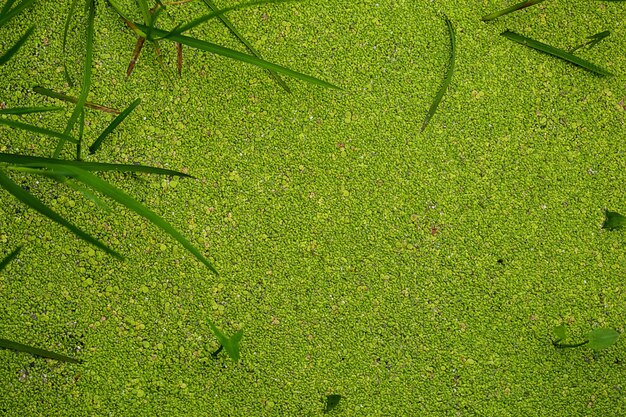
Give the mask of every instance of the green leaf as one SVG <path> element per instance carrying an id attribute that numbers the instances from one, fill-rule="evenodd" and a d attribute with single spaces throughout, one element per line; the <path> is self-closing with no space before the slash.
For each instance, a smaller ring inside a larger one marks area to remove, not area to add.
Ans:
<path id="1" fill-rule="evenodd" d="M 237 30 L 229 19 L 223 14 L 219 14 L 218 17 L 222 22 L 231 32 L 249 51 L 253 55 L 260 59 L 263 59 L 261 55 L 243 35 Z M 286 92 L 291 93 L 291 91 L 289 87 L 283 79 L 274 71 L 268 70 L 268 71 L 271 76 Z M 210 0 L 203 0 L 204 4 L 214 12 L 216 12 L 220 9 Z"/>
<path id="2" fill-rule="evenodd" d="M 72 103 L 77 103 L 78 99 L 74 97 L 69 96 L 62 93 L 58 93 L 48 89 L 41 86 L 33 86 L 33 91 L 37 93 L 48 97 L 53 98 Z M 119 110 L 107 107 L 87 101 L 84 106 L 87 107 L 104 112 L 116 114 L 120 114 Z"/>
<path id="3" fill-rule="evenodd" d="M 18 247 L 6 256 L 0 263 L 0 272 L 5 269 L 8 264 L 18 255 L 21 250 L 22 246 L 18 246 Z"/>
<path id="4" fill-rule="evenodd" d="M 450 41 L 450 52 L 446 71 L 443 82 L 434 99 L 422 124 L 421 131 L 423 132 L 436 111 L 451 82 L 454 70 L 455 62 L 456 49 L 455 32 L 451 22 L 445 14 L 444 19 L 447 27 Z"/>
<path id="5" fill-rule="evenodd" d="M 340 395 L 336 394 L 326 395 L 326 402 L 325 406 L 324 413 L 327 413 L 334 409 L 338 406 L 340 401 L 343 397 Z"/>
<path id="6" fill-rule="evenodd" d="M 51 107 L 16 107 L 12 108 L 0 109 L 0 114 L 13 115 L 19 115 L 35 113 L 57 111 L 62 110 L 63 107 L 53 106 Z"/>
<path id="7" fill-rule="evenodd" d="M 48 129 L 25 123 L 20 122 L 13 120 L 5 118 L 0 118 L 0 124 L 2 124 L 15 128 L 29 131 L 34 133 L 46 135 L 55 138 L 59 138 L 74 143 L 78 143 L 77 139 L 74 138 L 64 133 L 59 132 Z"/>
<path id="8" fill-rule="evenodd" d="M 80 238 L 103 250 L 107 253 L 121 260 L 123 257 L 98 240 L 80 229 L 59 215 L 30 193 L 25 190 L 7 176 L 2 169 L 0 171 L 0 186 L 7 190 L 11 194 L 29 207 L 68 229 Z"/>
<path id="9" fill-rule="evenodd" d="M 104 140 L 118 125 L 122 123 L 127 116 L 140 104 L 141 100 L 138 98 L 134 101 L 113 120 L 107 127 L 99 136 L 89 148 L 90 154 L 94 154 L 99 148 Z"/>
<path id="10" fill-rule="evenodd" d="M 561 324 L 561 325 L 554 328 L 553 331 L 553 335 L 554 335 L 556 339 L 556 343 L 566 339 L 567 337 L 567 325 L 565 324 Z"/>
<path id="11" fill-rule="evenodd" d="M 73 358 L 46 350 L 26 345 L 20 343 L 5 339 L 0 338 L 0 348 L 7 349 L 19 352 L 23 352 L 31 354 L 37 356 L 46 358 L 53 359 L 64 362 L 75 363 L 82 363 L 82 360 L 77 359 Z"/>
<path id="12" fill-rule="evenodd" d="M 19 14 L 27 8 L 29 8 L 34 2 L 34 0 L 24 0 L 16 6 L 11 9 L 5 11 L 6 7 L 3 7 L 3 12 L 0 16 L 0 28 L 6 24 L 13 18 Z"/>
<path id="13" fill-rule="evenodd" d="M 593 330 L 587 334 L 587 338 L 589 342 L 588 347 L 594 350 L 600 350 L 605 349 L 609 347 L 615 343 L 618 339 L 620 335 L 616 330 L 609 328 L 599 328 Z"/>
<path id="14" fill-rule="evenodd" d="M 237 362 L 240 358 L 240 351 L 239 344 L 241 339 L 243 335 L 243 330 L 240 330 L 230 337 L 226 337 L 209 319 L 209 324 L 212 330 L 218 341 L 233 361 Z"/>
<path id="15" fill-rule="evenodd" d="M 196 49 L 221 55 L 226 57 L 257 66 L 261 68 L 285 74 L 294 78 L 302 80 L 319 86 L 335 89 L 341 88 L 328 82 L 290 69 L 258 58 L 244 53 L 208 42 L 182 35 L 175 34 L 168 37 L 169 40 L 183 44 Z M 165 37 L 169 33 L 160 29 L 154 28 L 153 33 L 160 37 Z M 140 24 L 134 24 L 140 29 L 145 31 L 149 28 Z"/>
<path id="16" fill-rule="evenodd" d="M 610 76 L 612 74 L 606 70 L 590 62 L 576 56 L 566 51 L 518 34 L 507 30 L 500 34 L 508 39 L 521 44 L 569 62 L 597 75 L 604 76 Z"/>
<path id="17" fill-rule="evenodd" d="M 493 20 L 504 15 L 511 13 L 542 2 L 546 0 L 527 0 L 529 1 L 524 1 L 516 4 L 509 7 L 490 14 L 482 17 L 481 21 L 488 21 Z"/>
<path id="18" fill-rule="evenodd" d="M 51 158 L 29 156 L 25 155 L 4 153 L 0 152 L 0 162 L 31 167 L 48 168 L 55 166 L 63 166 L 68 165 L 83 169 L 87 171 L 96 171 L 101 172 L 105 171 L 126 172 L 140 172 L 152 174 L 177 176 L 180 177 L 195 178 L 187 174 L 173 170 L 141 165 L 129 164 L 113 164 L 92 162 L 80 161 L 62 160 Z"/>
<path id="19" fill-rule="evenodd" d="M 23 45 L 32 34 L 34 30 L 34 27 L 30 27 L 19 40 L 0 57 L 0 65 L 2 65 L 9 61 L 17 52 Z"/>
<path id="20" fill-rule="evenodd" d="M 605 220 L 602 225 L 602 229 L 615 230 L 620 229 L 626 226 L 626 217 L 617 212 L 613 212 L 605 209 Z"/>
<path id="21" fill-rule="evenodd" d="M 62 41 L 62 52 L 63 60 L 62 64 L 63 66 L 64 76 L 68 85 L 73 86 L 74 84 L 72 78 L 71 78 L 67 69 L 67 58 L 68 54 L 66 52 L 67 40 L 71 19 L 73 18 L 76 5 L 78 0 L 73 0 L 70 4 L 69 8 L 64 24 L 63 36 Z"/>
<path id="22" fill-rule="evenodd" d="M 133 211 L 151 222 L 166 233 L 170 235 L 214 273 L 219 274 L 216 270 L 206 258 L 178 231 L 163 219 L 139 202 L 126 194 L 124 192 L 89 172 L 74 166 L 66 165 L 61 165 L 50 167 L 51 171 L 60 175 L 70 176 L 102 194 L 116 201 L 128 209 Z"/>
<path id="23" fill-rule="evenodd" d="M 568 52 L 571 53 L 575 52 L 575 51 L 584 47 L 588 47 L 588 49 L 590 49 L 596 45 L 601 41 L 607 37 L 610 36 L 610 31 L 603 31 L 587 37 L 588 41 L 575 47 L 571 48 Z"/>

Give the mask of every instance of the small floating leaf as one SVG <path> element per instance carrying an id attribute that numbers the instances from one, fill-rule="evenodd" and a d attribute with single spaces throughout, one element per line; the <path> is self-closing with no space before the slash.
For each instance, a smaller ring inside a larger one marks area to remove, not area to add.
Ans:
<path id="1" fill-rule="evenodd" d="M 329 412 L 338 406 L 339 403 L 342 398 L 342 396 L 337 394 L 326 395 L 326 403 L 324 411 L 324 413 L 328 413 Z"/>
<path id="2" fill-rule="evenodd" d="M 594 350 L 601 350 L 609 347 L 615 343 L 618 339 L 620 335 L 616 330 L 609 328 L 599 328 L 595 329 L 587 334 L 587 338 L 589 342 L 587 346 Z"/>
<path id="3" fill-rule="evenodd" d="M 0 338 L 0 348 L 5 349 L 13 350 L 19 352 L 23 352 L 31 354 L 36 356 L 53 359 L 64 362 L 75 363 L 82 363 L 82 361 L 78 359 L 73 358 L 46 350 L 26 345 L 16 342 L 5 339 Z"/>
<path id="4" fill-rule="evenodd" d="M 566 51 L 521 35 L 508 30 L 500 34 L 510 40 L 540 51 L 564 60 L 580 67 L 586 70 L 602 76 L 608 76 L 612 74 L 606 70 L 588 61 L 578 57 Z"/>
<path id="5" fill-rule="evenodd" d="M 614 230 L 623 228 L 626 224 L 626 217 L 616 212 L 605 210 L 605 214 L 606 218 L 602 226 L 603 229 Z"/>

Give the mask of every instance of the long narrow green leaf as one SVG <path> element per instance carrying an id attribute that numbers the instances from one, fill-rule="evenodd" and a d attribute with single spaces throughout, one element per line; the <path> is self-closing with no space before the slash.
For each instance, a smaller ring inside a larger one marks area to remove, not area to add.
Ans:
<path id="1" fill-rule="evenodd" d="M 222 22 L 231 32 L 249 51 L 253 55 L 260 59 L 263 59 L 261 55 L 243 35 L 239 32 L 228 18 L 223 14 L 217 15 Z M 268 70 L 270 75 L 286 92 L 291 93 L 291 91 L 289 87 L 283 79 L 274 71 Z M 220 9 L 210 0 L 203 0 L 206 6 L 214 12 L 218 11 Z"/>
<path id="2" fill-rule="evenodd" d="M 610 36 L 610 31 L 606 30 L 608 31 L 603 31 L 587 37 L 588 41 L 569 49 L 568 52 L 573 54 L 576 51 L 584 47 L 588 47 L 588 50 L 592 48 L 604 39 Z"/>
<path id="3" fill-rule="evenodd" d="M 20 4 L 0 15 L 0 28 L 6 24 L 13 18 L 19 14 L 27 8 L 29 8 L 34 2 L 34 0 L 23 0 Z"/>
<path id="4" fill-rule="evenodd" d="M 0 123 L 14 128 L 25 130 L 35 133 L 42 134 L 55 138 L 63 139 L 63 140 L 72 142 L 73 143 L 77 143 L 76 139 L 64 133 L 59 132 L 44 128 L 33 125 L 12 120 L 5 118 L 0 118 Z"/>
<path id="5" fill-rule="evenodd" d="M 424 131 L 437 109 L 451 82 L 454 70 L 456 51 L 456 44 L 454 27 L 448 17 L 443 15 L 447 27 L 450 41 L 450 51 L 447 68 L 442 84 L 437 93 L 429 109 L 421 128 L 422 133 Z"/>
<path id="6" fill-rule="evenodd" d="M 74 85 L 73 81 L 71 78 L 67 69 L 67 56 L 66 52 L 67 40 L 71 19 L 73 18 L 76 5 L 78 0 L 72 0 L 64 23 L 63 37 L 62 41 L 63 69 L 65 78 L 67 82 L 70 86 Z"/>
<path id="7" fill-rule="evenodd" d="M 28 353 L 37 356 L 56 360 L 64 362 L 75 363 L 82 363 L 82 360 L 70 357 L 46 350 L 34 347 L 9 340 L 0 338 L 0 348 L 12 350 L 14 351 Z"/>
<path id="8" fill-rule="evenodd" d="M 258 58 L 252 55 L 247 54 L 208 42 L 182 35 L 171 35 L 168 39 L 172 41 L 181 43 L 194 48 L 224 56 L 236 60 L 254 65 L 264 69 L 273 70 L 276 72 L 285 74 L 297 79 L 305 81 L 315 85 L 335 89 L 341 88 L 328 82 L 290 69 Z M 152 31 L 159 36 L 166 36 L 168 32 L 156 28 Z M 142 30 L 147 30 L 146 26 L 139 24 L 135 25 Z"/>
<path id="9" fill-rule="evenodd" d="M 141 100 L 137 98 L 111 122 L 103 132 L 99 136 L 89 148 L 90 154 L 93 154 L 98 150 L 102 143 L 106 138 L 135 108 L 140 104 Z"/>
<path id="10" fill-rule="evenodd" d="M 95 0 L 87 0 L 88 10 L 88 16 L 86 32 L 85 60 L 84 61 L 83 76 L 81 88 L 81 92 L 75 107 L 67 123 L 64 133 L 69 136 L 83 109 L 89 92 L 91 82 L 93 51 L 94 26 L 95 14 Z M 65 139 L 60 139 L 58 142 L 53 155 L 58 158 L 65 142 Z"/>
<path id="11" fill-rule="evenodd" d="M 50 107 L 18 107 L 12 108 L 0 109 L 0 114 L 13 115 L 19 115 L 35 113 L 44 112 L 57 111 L 62 110 L 62 107 L 56 106 L 52 106 Z"/>
<path id="12" fill-rule="evenodd" d="M 6 256 L 0 263 L 0 272 L 5 269 L 8 264 L 18 255 L 21 250 L 22 246 L 18 246 L 18 247 Z"/>
<path id="13" fill-rule="evenodd" d="M 590 62 L 576 56 L 566 51 L 535 40 L 508 30 L 500 34 L 510 40 L 551 55 L 576 65 L 590 72 L 603 76 L 613 75 L 606 70 Z"/>
<path id="14" fill-rule="evenodd" d="M 44 87 L 40 86 L 33 86 L 33 91 L 37 93 L 48 97 L 53 98 L 72 103 L 77 103 L 79 99 L 62 93 L 58 93 Z M 83 104 L 87 107 L 104 112 L 109 113 L 115 114 L 119 114 L 121 112 L 119 110 L 111 108 L 87 101 Z"/>
<path id="15" fill-rule="evenodd" d="M 9 61 L 17 52 L 23 45 L 32 34 L 34 30 L 34 27 L 30 27 L 18 41 L 4 54 L 0 58 L 0 65 L 2 65 Z"/>
<path id="16" fill-rule="evenodd" d="M 84 170 L 101 172 L 105 171 L 126 172 L 139 172 L 152 174 L 176 176 L 180 177 L 195 178 L 187 174 L 178 171 L 148 166 L 131 164 L 114 164 L 91 162 L 81 161 L 63 160 L 52 158 L 38 157 L 25 155 L 4 153 L 0 152 L 0 162 L 32 167 L 47 168 L 67 165 L 76 167 Z"/>
<path id="17" fill-rule="evenodd" d="M 488 21 L 493 20 L 504 15 L 514 12 L 545 1 L 546 0 L 528 0 L 516 4 L 509 7 L 487 15 L 482 17 L 481 21 Z"/>
<path id="18" fill-rule="evenodd" d="M 7 190 L 11 194 L 29 207 L 68 229 L 80 238 L 93 245 L 99 248 L 118 259 L 124 259 L 121 255 L 110 248 L 95 238 L 80 229 L 62 217 L 47 206 L 33 195 L 25 190 L 7 176 L 2 169 L 0 172 L 0 186 Z"/>
<path id="19" fill-rule="evenodd" d="M 133 211 L 151 222 L 176 240 L 186 249 L 213 272 L 218 273 L 208 260 L 179 232 L 162 218 L 139 202 L 112 185 L 87 171 L 68 165 L 59 168 L 61 174 L 71 173 L 72 177 L 90 187 L 96 191 L 113 199 L 128 209 Z"/>
<path id="20" fill-rule="evenodd" d="M 12 6 L 14 4 L 15 0 L 7 0 L 0 11 L 0 16 L 4 15 Z"/>

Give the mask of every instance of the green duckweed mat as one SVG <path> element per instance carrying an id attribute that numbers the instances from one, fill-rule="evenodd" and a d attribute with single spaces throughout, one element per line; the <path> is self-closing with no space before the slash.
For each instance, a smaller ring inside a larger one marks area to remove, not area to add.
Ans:
<path id="1" fill-rule="evenodd" d="M 12 178 L 127 258 L 123 263 L 90 246 L 0 190 L 0 259 L 22 244 L 22 250 L 0 275 L 0 337 L 82 359 L 83 364 L 69 364 L 0 349 L 0 414 L 10 416 L 311 416 L 324 415 L 327 395 L 342 395 L 329 416 L 616 416 L 626 405 L 626 345 L 623 339 L 607 350 L 554 349 L 552 330 L 567 322 L 575 340 L 598 326 L 623 331 L 626 315 L 626 234 L 601 229 L 605 209 L 626 213 L 626 80 L 626 10 L 623 3 L 594 1 L 547 2 L 484 24 L 481 16 L 511 4 L 499 1 L 332 1 L 267 4 L 229 13 L 232 22 L 268 60 L 337 84 L 340 92 L 285 78 L 293 93 L 287 95 L 266 72 L 246 64 L 183 47 L 182 77 L 176 75 L 176 49 L 170 42 L 160 45 L 164 68 L 148 42 L 129 80 L 125 72 L 137 39 L 103 0 L 97 3 L 91 101 L 122 110 L 138 97 L 141 103 L 88 160 L 153 165 L 190 173 L 195 179 L 109 173 L 100 175 L 161 214 L 208 257 L 220 273 L 216 276 L 169 237 L 148 222 L 111 202 L 107 212 L 77 193 L 45 179 L 16 174 Z M 7 106 L 60 104 L 31 91 L 36 84 L 78 97 L 81 89 L 67 85 L 63 73 L 62 33 L 67 3 L 40 1 L 1 33 L 3 51 L 33 23 L 37 30 L 16 57 L 0 69 L 0 101 Z M 603 78 L 499 36 L 507 29 L 565 49 L 581 44 L 589 35 L 610 29 L 611 37 L 577 54 L 615 74 Z M 56 142 L 45 137 L 0 126 L 0 151 L 50 157 Z M 450 46 L 444 13 L 456 30 L 456 66 L 450 87 L 424 133 L 419 130 L 445 73 Z M 84 18 L 71 23 L 67 58 L 69 74 L 80 81 Z M 208 321 L 230 336 L 243 328 L 239 363 L 225 355 L 211 356 L 219 346 Z M 194 36 L 245 51 L 218 20 L 194 29 Z M 168 7 L 164 26 L 206 13 L 201 2 Z M 73 107 L 62 112 L 22 116 L 25 120 L 62 131 Z M 91 144 L 114 116 L 88 109 L 85 135 Z M 73 158 L 68 146 L 62 157 Z"/>

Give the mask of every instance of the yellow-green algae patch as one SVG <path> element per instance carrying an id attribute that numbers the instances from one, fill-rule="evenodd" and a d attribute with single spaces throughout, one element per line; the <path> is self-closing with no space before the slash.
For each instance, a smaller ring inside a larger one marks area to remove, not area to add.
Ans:
<path id="1" fill-rule="evenodd" d="M 108 174 L 103 176 L 165 217 L 207 255 L 221 273 L 215 276 L 158 229 L 112 203 L 108 212 L 47 180 L 13 176 L 60 212 L 128 257 L 121 263 L 84 244 L 1 192 L 0 237 L 3 255 L 21 243 L 23 251 L 0 276 L 0 336 L 84 359 L 79 367 L 0 350 L 1 415 L 322 415 L 326 394 L 343 395 L 337 415 L 613 415 L 625 405 L 623 342 L 597 355 L 588 350 L 556 351 L 550 341 L 552 327 L 566 321 L 579 336 L 600 325 L 623 331 L 626 314 L 624 233 L 600 231 L 604 208 L 626 211 L 624 121 L 624 5 L 606 2 L 548 2 L 485 25 L 479 18 L 503 3 L 334 1 L 276 4 L 231 13 L 230 18 L 266 59 L 338 84 L 344 91 L 330 91 L 287 79 L 294 93 L 288 96 L 260 69 L 185 48 L 183 78 L 175 77 L 175 48 L 163 41 L 164 71 L 148 44 L 129 81 L 124 74 L 136 40 L 104 2 L 98 2 L 93 83 L 89 100 L 122 109 L 137 97 L 143 102 L 91 159 L 104 162 L 141 163 L 183 170 L 198 180 Z M 64 85 L 60 47 L 65 4 L 42 1 L 1 36 L 14 40 L 33 22 L 43 22 L 20 54 L 0 70 L 0 100 L 8 106 L 53 103 L 29 90 L 35 84 L 78 95 L 78 88 Z M 498 35 L 507 28 L 565 48 L 593 33 L 610 28 L 614 34 L 594 49 L 579 52 L 617 75 L 609 78 L 594 77 L 570 65 L 515 45 Z M 448 45 L 441 12 L 449 16 L 457 32 L 457 65 L 450 89 L 423 135 L 418 129 L 444 72 Z M 1 151 L 50 156 L 54 145 L 49 139 L 2 128 Z M 244 328 L 240 362 L 210 355 L 218 347 L 207 319 L 229 334 Z M 225 28 L 213 21 L 192 34 L 239 49 Z M 69 50 L 70 72 L 78 79 L 82 26 L 76 23 Z M 94 140 L 112 116 L 88 110 L 86 136 Z M 29 116 L 30 121 L 62 130 L 71 108 L 66 113 Z M 200 2 L 171 9 L 173 20 L 204 12 Z"/>

